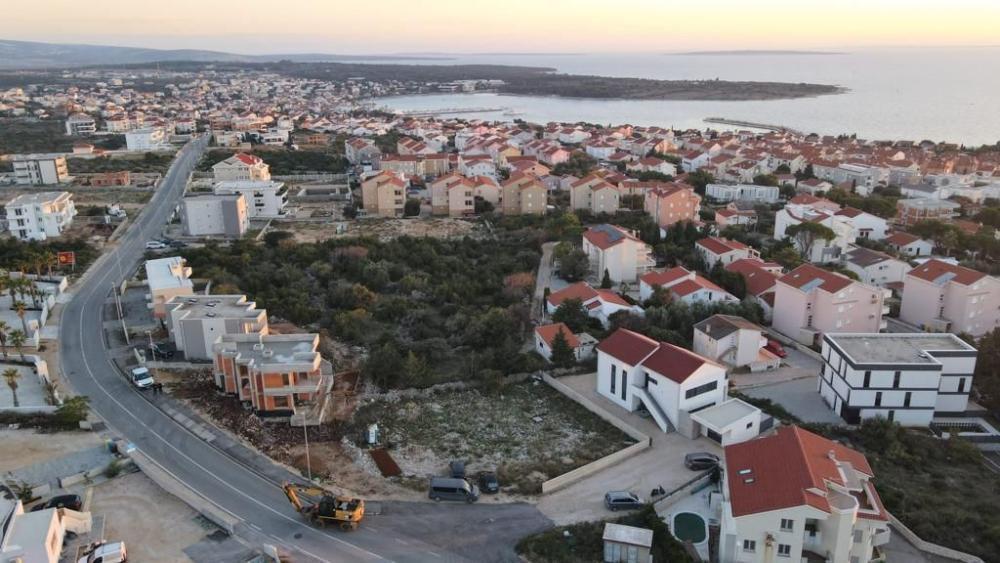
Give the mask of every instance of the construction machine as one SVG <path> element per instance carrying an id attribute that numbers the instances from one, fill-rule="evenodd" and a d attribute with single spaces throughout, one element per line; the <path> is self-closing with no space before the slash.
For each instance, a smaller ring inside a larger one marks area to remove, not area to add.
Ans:
<path id="1" fill-rule="evenodd" d="M 310 522 L 321 527 L 331 524 L 339 525 L 342 530 L 355 530 L 364 517 L 365 505 L 362 499 L 337 496 L 331 492 L 319 487 L 302 485 L 289 482 L 285 482 L 282 487 L 287 498 L 300 514 L 304 515 Z"/>

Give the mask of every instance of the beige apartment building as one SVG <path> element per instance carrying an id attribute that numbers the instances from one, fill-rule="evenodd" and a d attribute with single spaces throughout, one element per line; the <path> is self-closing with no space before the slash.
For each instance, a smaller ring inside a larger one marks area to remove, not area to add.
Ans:
<path id="1" fill-rule="evenodd" d="M 174 297 L 165 303 L 166 323 L 170 336 L 178 351 L 182 351 L 186 360 L 212 360 L 214 356 L 213 347 L 218 338 L 224 335 L 241 334 L 267 335 L 269 331 L 269 325 L 266 310 L 256 308 L 256 302 L 248 301 L 245 295 L 188 295 Z"/>
<path id="2" fill-rule="evenodd" d="M 406 197 L 406 184 L 397 174 L 387 171 L 383 171 L 368 178 L 362 182 L 362 203 L 366 215 L 372 217 L 397 217 L 403 215 Z"/>
<path id="3" fill-rule="evenodd" d="M 573 183 L 570 188 L 571 208 L 575 210 L 589 210 L 595 214 L 605 213 L 613 214 L 618 211 L 620 204 L 620 193 L 617 187 L 612 185 L 596 174 L 591 174 Z"/>
<path id="4" fill-rule="evenodd" d="M 154 318 L 162 319 L 165 315 L 165 303 L 174 297 L 192 295 L 193 293 L 192 268 L 186 265 L 185 259 L 178 256 L 145 261 L 145 268 L 148 290 L 149 307 L 153 309 Z"/>
<path id="5" fill-rule="evenodd" d="M 884 302 L 886 290 L 857 282 L 844 275 L 826 270 L 810 264 L 804 264 L 778 279 L 775 285 L 775 300 L 772 325 L 774 329 L 799 342 L 809 345 L 818 343 L 824 333 L 848 332 L 853 333 L 877 333 L 885 327 L 882 317 L 890 312 Z"/>
<path id="6" fill-rule="evenodd" d="M 22 185 L 51 185 L 72 182 L 65 158 L 60 155 L 16 155 L 13 160 L 14 176 L 16 183 Z"/>
<path id="7" fill-rule="evenodd" d="M 900 315 L 901 320 L 930 331 L 960 333 L 964 332 L 978 337 L 1000 326 L 1000 280 L 975 270 L 932 259 L 909 271 L 904 278 L 904 287 Z"/>
<path id="8" fill-rule="evenodd" d="M 503 213 L 510 215 L 528 214 L 543 215 L 547 209 L 547 189 L 537 177 L 518 173 L 511 176 L 507 181 L 503 182 L 501 200 Z"/>
<path id="9" fill-rule="evenodd" d="M 268 182 L 271 178 L 268 165 L 259 157 L 243 153 L 238 153 L 216 164 L 212 168 L 215 182 L 230 181 L 253 181 Z"/>
<path id="10" fill-rule="evenodd" d="M 657 223 L 662 229 L 683 221 L 698 221 L 701 197 L 695 193 L 692 187 L 684 184 L 670 183 L 664 187 L 647 190 L 644 201 L 644 209 Z"/>

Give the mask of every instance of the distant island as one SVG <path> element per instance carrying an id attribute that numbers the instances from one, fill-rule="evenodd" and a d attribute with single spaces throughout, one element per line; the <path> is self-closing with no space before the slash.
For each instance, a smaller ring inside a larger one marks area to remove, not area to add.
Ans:
<path id="1" fill-rule="evenodd" d="M 843 52 L 827 51 L 793 50 L 718 50 L 716 51 L 695 51 L 672 53 L 665 53 L 666 55 L 677 56 L 709 56 L 714 55 L 737 56 L 772 55 L 841 55 L 848 54 Z"/>

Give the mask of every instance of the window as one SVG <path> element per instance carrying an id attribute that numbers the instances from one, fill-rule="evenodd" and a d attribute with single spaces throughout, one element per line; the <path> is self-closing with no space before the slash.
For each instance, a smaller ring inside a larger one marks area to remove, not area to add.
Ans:
<path id="1" fill-rule="evenodd" d="M 904 396 L 904 407 L 909 407 L 911 402 L 911 397 L 912 393 L 910 392 L 906 392 Z"/>
<path id="2" fill-rule="evenodd" d="M 627 391 L 626 389 L 627 385 L 627 371 L 623 369 L 621 373 L 621 381 L 620 396 L 622 400 L 625 400 Z"/>
<path id="3" fill-rule="evenodd" d="M 616 392 L 617 366 L 613 365 L 611 367 L 610 390 L 610 392 L 613 396 Z"/>
<path id="4" fill-rule="evenodd" d="M 286 373 L 282 373 L 281 376 L 282 382 L 282 386 L 289 386 L 290 384 L 290 374 Z"/>
<path id="5" fill-rule="evenodd" d="M 870 385 L 871 372 L 869 371 L 865 371 L 864 376 L 863 386 L 867 388 L 867 387 L 871 386 Z"/>
<path id="6" fill-rule="evenodd" d="M 876 392 L 875 397 L 874 406 L 881 406 L 882 394 L 881 392 Z"/>
<path id="7" fill-rule="evenodd" d="M 789 519 L 782 518 L 781 520 L 780 527 L 781 531 L 785 531 L 788 532 L 793 531 L 793 520 Z"/>
<path id="8" fill-rule="evenodd" d="M 718 383 L 717 381 L 712 381 L 712 382 L 688 389 L 685 393 L 685 398 L 689 399 L 698 395 L 713 391 L 713 390 L 717 389 Z"/>
<path id="9" fill-rule="evenodd" d="M 894 421 L 894 417 L 895 411 L 893 410 L 889 410 L 887 420 L 891 422 Z"/>
<path id="10" fill-rule="evenodd" d="M 965 379 L 960 377 L 957 392 L 961 393 L 965 391 Z"/>
<path id="11" fill-rule="evenodd" d="M 753 540 L 743 540 L 743 551 L 751 553 L 755 552 L 756 546 L 756 542 Z"/>
<path id="12" fill-rule="evenodd" d="M 790 557 L 791 551 L 791 546 L 788 544 L 779 544 L 777 553 L 779 557 Z"/>
<path id="13" fill-rule="evenodd" d="M 274 397 L 273 402 L 275 408 L 288 408 L 289 404 L 288 398 L 284 396 Z"/>
<path id="14" fill-rule="evenodd" d="M 863 534 L 862 530 L 854 530 L 853 537 L 853 542 L 856 543 L 861 543 L 863 540 Z"/>
<path id="15" fill-rule="evenodd" d="M 900 382 L 901 376 L 900 371 L 896 371 L 894 375 L 893 388 L 898 388 L 900 384 Z"/>

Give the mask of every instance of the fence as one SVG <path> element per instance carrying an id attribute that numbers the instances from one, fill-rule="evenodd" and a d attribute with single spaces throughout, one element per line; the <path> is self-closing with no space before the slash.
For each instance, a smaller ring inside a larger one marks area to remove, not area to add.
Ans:
<path id="1" fill-rule="evenodd" d="M 712 475 L 717 470 L 713 469 L 704 472 L 696 476 L 653 502 L 653 505 L 657 512 L 661 511 L 693 493 L 712 480 Z"/>
<path id="2" fill-rule="evenodd" d="M 542 483 L 542 493 L 546 494 L 567 486 L 581 479 L 633 456 L 650 447 L 651 443 L 651 438 L 609 413 L 604 409 L 568 386 L 558 381 L 547 373 L 543 373 L 542 379 L 551 387 L 624 432 L 637 441 L 637 443 L 551 479 Z"/>

